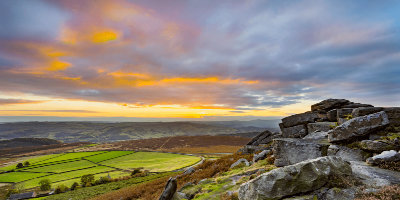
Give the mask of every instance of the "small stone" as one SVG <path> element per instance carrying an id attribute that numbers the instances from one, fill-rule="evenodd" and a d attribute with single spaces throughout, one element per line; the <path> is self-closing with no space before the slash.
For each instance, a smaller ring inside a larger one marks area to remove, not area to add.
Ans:
<path id="1" fill-rule="evenodd" d="M 271 151 L 269 150 L 266 150 L 262 151 L 262 152 L 258 154 L 254 154 L 253 159 L 253 163 L 256 163 L 257 161 L 265 159 L 267 156 Z"/>

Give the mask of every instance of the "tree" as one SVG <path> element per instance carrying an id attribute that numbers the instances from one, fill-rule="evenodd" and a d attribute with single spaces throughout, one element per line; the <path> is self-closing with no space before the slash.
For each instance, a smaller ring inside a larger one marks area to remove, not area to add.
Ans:
<path id="1" fill-rule="evenodd" d="M 87 185 L 91 186 L 90 185 L 94 180 L 94 175 L 92 174 L 86 174 L 88 175 L 84 175 L 81 177 L 81 181 L 84 186 L 89 186 Z"/>
<path id="2" fill-rule="evenodd" d="M 76 182 L 74 182 L 71 186 L 71 190 L 74 190 L 80 185 Z"/>
<path id="3" fill-rule="evenodd" d="M 39 182 L 40 190 L 42 191 L 46 191 L 51 189 L 51 183 L 49 179 L 43 179 Z"/>
<path id="4" fill-rule="evenodd" d="M 29 161 L 25 161 L 24 164 L 25 167 L 30 165 Z"/>
<path id="5" fill-rule="evenodd" d="M 23 168 L 24 166 L 22 163 L 18 163 L 16 167 L 17 168 Z"/>

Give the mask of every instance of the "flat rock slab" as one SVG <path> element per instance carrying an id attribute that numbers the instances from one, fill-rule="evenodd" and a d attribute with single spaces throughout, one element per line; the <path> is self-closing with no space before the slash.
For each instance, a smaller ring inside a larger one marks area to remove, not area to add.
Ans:
<path id="1" fill-rule="evenodd" d="M 367 115 L 382 111 L 383 111 L 383 108 L 381 107 L 358 107 L 360 108 L 355 108 L 352 112 L 352 116 L 354 117 L 358 117 Z"/>
<path id="2" fill-rule="evenodd" d="M 310 123 L 315 122 L 315 120 L 319 118 L 318 114 L 313 112 L 304 112 L 306 113 L 297 114 L 286 117 L 282 119 L 282 126 L 286 128 L 302 124 Z"/>
<path id="3" fill-rule="evenodd" d="M 328 132 L 328 138 L 330 142 L 337 142 L 350 140 L 358 137 L 367 135 L 376 130 L 380 128 L 384 127 L 389 124 L 389 120 L 387 114 L 383 111 L 376 113 L 351 119 L 351 120 L 347 121 L 334 129 Z"/>
<path id="4" fill-rule="evenodd" d="M 343 99 L 327 99 L 311 106 L 311 110 L 314 111 L 326 111 L 326 112 L 333 109 L 340 108 L 345 105 L 351 103 L 349 100 Z"/>
<path id="5" fill-rule="evenodd" d="M 382 169 L 380 168 L 367 165 L 365 162 L 355 161 L 351 161 L 351 167 L 354 175 L 359 178 L 362 182 L 364 184 L 370 187 L 377 187 L 391 185 L 400 183 L 400 172 L 390 170 Z"/>
<path id="6" fill-rule="evenodd" d="M 278 139 L 274 139 L 273 148 L 273 153 L 275 157 L 275 161 L 274 164 L 279 167 L 284 166 L 295 164 L 305 160 L 312 159 L 327 155 L 327 150 L 329 145 L 325 144 L 319 144 L 319 140 L 309 140 L 290 138 L 280 138 Z"/>
<path id="7" fill-rule="evenodd" d="M 239 199 L 243 200 L 280 199 L 289 196 L 303 193 L 319 189 L 329 182 L 331 176 L 335 175 L 336 176 L 351 175 L 352 171 L 349 163 L 338 157 L 332 157 L 328 156 L 302 162 L 292 165 L 275 169 L 269 172 L 263 174 L 241 185 L 239 189 Z"/>

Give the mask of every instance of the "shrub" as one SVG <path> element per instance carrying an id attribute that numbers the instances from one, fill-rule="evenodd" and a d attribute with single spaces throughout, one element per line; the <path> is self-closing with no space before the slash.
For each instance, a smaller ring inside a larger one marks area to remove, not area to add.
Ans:
<path id="1" fill-rule="evenodd" d="M 94 180 L 94 175 L 92 174 L 86 174 L 88 175 L 83 175 L 81 178 L 81 182 L 83 186 L 89 186 L 87 185 L 91 186 L 91 184 Z"/>
<path id="2" fill-rule="evenodd" d="M 40 190 L 42 191 L 46 191 L 51 189 L 51 183 L 49 179 L 43 179 L 39 182 Z"/>
<path id="3" fill-rule="evenodd" d="M 30 162 L 29 161 L 25 161 L 24 164 L 25 167 L 30 165 Z"/>
<path id="4" fill-rule="evenodd" d="M 105 177 L 101 177 L 97 180 L 95 181 L 95 185 L 105 184 L 106 183 L 111 182 L 111 181 L 106 175 Z"/>
<path id="5" fill-rule="evenodd" d="M 136 174 L 141 173 L 141 168 L 137 168 L 133 170 L 131 174 L 131 176 L 134 176 Z"/>
<path id="6" fill-rule="evenodd" d="M 55 194 L 58 194 L 63 193 L 67 191 L 68 191 L 69 188 L 63 184 L 62 184 L 58 186 L 57 187 L 55 190 Z"/>
<path id="7" fill-rule="evenodd" d="M 24 166 L 22 163 L 18 163 L 16 167 L 17 168 L 23 168 Z"/>
<path id="8" fill-rule="evenodd" d="M 74 190 L 80 185 L 76 182 L 74 182 L 71 186 L 71 190 Z"/>

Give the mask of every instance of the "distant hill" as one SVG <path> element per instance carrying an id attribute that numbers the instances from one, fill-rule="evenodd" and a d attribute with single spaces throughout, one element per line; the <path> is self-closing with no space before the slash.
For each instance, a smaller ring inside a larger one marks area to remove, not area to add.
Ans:
<path id="1" fill-rule="evenodd" d="M 62 142 L 56 140 L 45 138 L 15 138 L 13 139 L 0 141 L 0 149 L 9 148 L 23 147 L 34 146 L 50 145 L 57 144 L 61 144 Z"/>
<path id="2" fill-rule="evenodd" d="M 230 134 L 248 132 L 259 132 L 264 130 L 270 125 L 266 122 L 264 127 L 259 126 L 264 122 L 257 122 L 249 121 L 249 123 L 238 121 L 226 122 L 132 122 L 110 123 L 100 122 L 102 123 L 92 122 L 26 122 L 8 123 L 0 124 L 0 140 L 19 138 L 46 138 L 53 139 L 69 143 L 74 142 L 95 142 L 99 143 L 137 139 L 156 138 L 174 136 L 181 136 L 185 135 L 189 136 L 200 135 L 213 135 Z M 262 121 L 271 121 L 269 120 L 260 120 Z M 273 129 L 276 127 L 270 127 Z"/>

